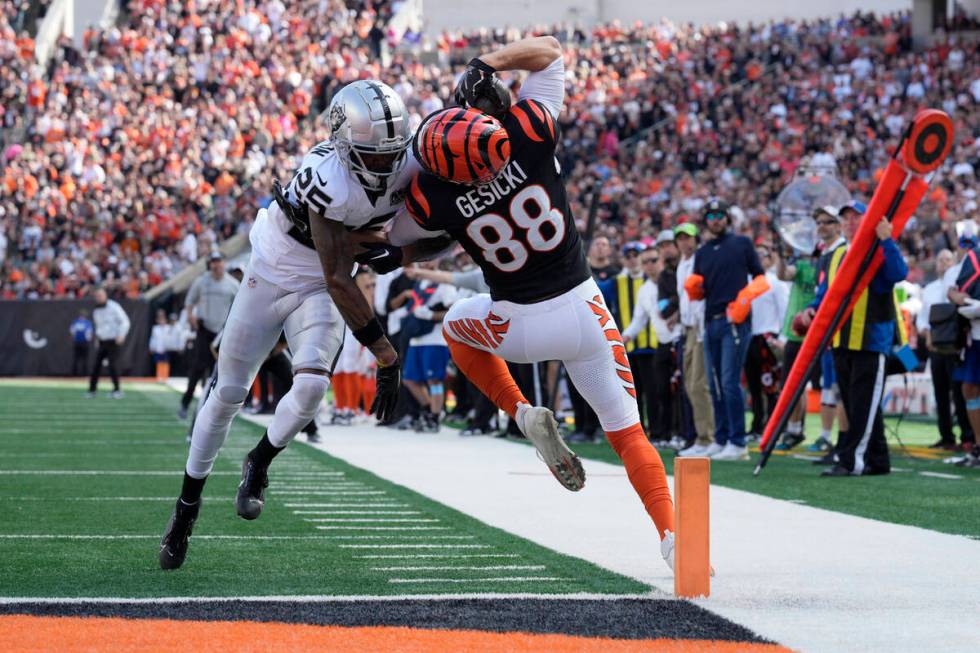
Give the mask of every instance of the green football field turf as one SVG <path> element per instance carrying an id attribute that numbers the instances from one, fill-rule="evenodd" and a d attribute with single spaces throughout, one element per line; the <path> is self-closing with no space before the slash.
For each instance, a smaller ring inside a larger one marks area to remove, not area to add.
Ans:
<path id="1" fill-rule="evenodd" d="M 103 597 L 329 595 L 379 595 L 496 592 L 560 593 L 579 592 L 629 594 L 650 592 L 648 586 L 508 534 L 309 447 L 293 445 L 278 457 L 271 470 L 266 507 L 259 521 L 247 522 L 236 516 L 233 501 L 242 458 L 262 434 L 262 428 L 237 419 L 205 491 L 205 500 L 183 569 L 163 573 L 157 565 L 158 543 L 179 489 L 186 452 L 186 425 L 176 421 L 177 394 L 145 385 L 127 387 L 124 399 L 84 398 L 80 383 L 0 381 L 0 498 L 5 508 L 0 524 L 0 549 L 3 553 L 0 597 Z"/>
<path id="2" fill-rule="evenodd" d="M 935 424 L 887 418 L 893 472 L 886 476 L 834 478 L 822 478 L 818 475 L 824 468 L 799 457 L 816 457 L 799 446 L 791 455 L 774 455 L 757 478 L 752 475 L 759 453 L 752 450 L 751 462 L 711 462 L 711 480 L 713 484 L 854 515 L 895 523 L 921 527 L 942 532 L 980 538 L 980 469 L 963 468 L 943 463 L 941 458 L 960 454 L 930 450 L 922 446 L 936 441 Z M 607 442 L 570 445 L 580 456 L 617 464 L 622 464 Z M 807 421 L 808 443 L 820 433 L 815 416 Z M 660 450 L 668 475 L 673 471 L 674 455 L 672 451 Z M 896 432 L 904 446 L 899 445 Z"/>

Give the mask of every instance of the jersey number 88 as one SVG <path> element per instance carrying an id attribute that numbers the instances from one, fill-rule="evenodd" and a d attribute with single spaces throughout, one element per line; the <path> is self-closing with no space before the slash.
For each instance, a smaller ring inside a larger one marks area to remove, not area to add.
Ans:
<path id="1" fill-rule="evenodd" d="M 467 234 L 475 244 L 481 248 L 484 259 L 504 272 L 514 272 L 525 266 L 530 251 L 545 252 L 552 250 L 562 242 L 565 234 L 564 215 L 557 209 L 552 207 L 550 199 L 542 185 L 533 185 L 522 190 L 512 199 L 509 209 L 511 218 L 518 227 L 527 231 L 523 241 L 516 238 L 510 222 L 499 214 L 486 214 L 472 221 L 467 228 Z M 501 251 L 508 251 L 507 261 L 501 258 Z M 496 238 L 491 242 L 487 237 L 492 231 Z M 552 225 L 551 229 L 544 229 L 547 224 Z M 552 232 L 549 237 L 545 232 Z"/>

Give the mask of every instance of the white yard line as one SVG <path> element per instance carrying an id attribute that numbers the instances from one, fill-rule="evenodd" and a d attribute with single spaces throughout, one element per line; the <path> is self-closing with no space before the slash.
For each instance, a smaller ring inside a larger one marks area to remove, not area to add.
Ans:
<path id="1" fill-rule="evenodd" d="M 427 554 L 406 553 L 402 554 L 388 554 L 368 555 L 352 556 L 356 559 L 461 559 L 484 558 L 519 558 L 521 554 Z"/>
<path id="2" fill-rule="evenodd" d="M 712 561 L 718 575 L 712 579 L 712 596 L 696 603 L 781 644 L 811 653 L 893 650 L 898 641 L 902 649 L 922 652 L 980 650 L 975 624 L 950 606 L 977 605 L 980 569 L 963 561 L 980 560 L 980 541 L 918 528 L 881 522 L 716 486 L 711 489 Z M 460 438 L 452 431 L 408 436 L 383 429 L 356 427 L 326 430 L 318 449 L 491 525 L 564 554 L 581 558 L 658 588 L 671 596 L 674 579 L 660 557 L 657 533 L 619 466 L 586 460 L 587 484 L 583 492 L 569 493 L 551 478 L 531 447 L 492 438 Z"/>
<path id="3" fill-rule="evenodd" d="M 363 503 L 359 502 L 343 503 L 309 503 L 304 502 L 300 503 L 285 503 L 284 506 L 291 508 L 395 508 L 408 507 L 408 504 L 402 503 Z"/>
<path id="4" fill-rule="evenodd" d="M 273 488 L 269 492 L 278 495 L 282 495 L 321 496 L 325 495 L 348 496 L 374 496 L 387 494 L 387 492 L 378 490 L 362 491 L 349 491 L 345 490 L 331 491 L 309 490 L 284 490 L 278 491 Z M 236 476 L 240 476 L 240 473 L 235 473 Z"/>
<path id="5" fill-rule="evenodd" d="M 488 544 L 340 544 L 338 548 L 367 549 L 409 548 L 416 549 L 451 548 L 458 549 L 472 549 L 481 548 L 479 549 L 493 548 L 493 546 Z"/>
<path id="6" fill-rule="evenodd" d="M 326 518 L 304 518 L 304 521 L 318 523 L 329 523 L 333 522 L 350 523 L 437 523 L 441 520 L 433 518 L 336 518 L 328 517 Z"/>
<path id="7" fill-rule="evenodd" d="M 316 530 L 359 530 L 382 531 L 432 531 L 451 530 L 451 527 L 423 526 L 398 526 L 394 527 L 376 526 L 340 526 L 330 525 L 328 526 L 316 526 Z"/>
<path id="8" fill-rule="evenodd" d="M 417 515 L 422 514 L 422 511 L 396 511 L 375 510 L 361 511 L 339 510 L 293 510 L 292 513 L 299 515 Z"/>
<path id="9" fill-rule="evenodd" d="M 389 578 L 388 582 L 394 584 L 413 584 L 436 583 L 451 583 L 455 584 L 472 583 L 509 582 L 552 582 L 569 581 L 575 579 L 556 577 L 525 576 L 521 577 L 507 577 L 465 578 Z"/>
<path id="10" fill-rule="evenodd" d="M 543 570 L 547 567 L 544 565 L 498 565 L 476 566 L 461 566 L 449 565 L 447 566 L 402 566 L 376 567 L 370 568 L 374 571 L 475 571 L 524 570 Z"/>
<path id="11" fill-rule="evenodd" d="M 958 475 L 927 471 L 920 471 L 918 475 L 935 478 L 954 480 L 961 480 L 965 477 Z"/>

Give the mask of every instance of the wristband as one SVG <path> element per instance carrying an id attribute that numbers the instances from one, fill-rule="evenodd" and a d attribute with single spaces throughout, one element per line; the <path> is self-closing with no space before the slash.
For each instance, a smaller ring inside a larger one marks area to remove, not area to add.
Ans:
<path id="1" fill-rule="evenodd" d="M 497 72 L 495 68 L 487 64 L 478 57 L 475 57 L 468 62 L 468 66 L 489 74 L 493 74 Z"/>
<path id="2" fill-rule="evenodd" d="M 352 334 L 363 346 L 368 347 L 384 336 L 384 333 L 380 323 L 375 316 L 367 324 L 362 327 L 352 330 Z"/>

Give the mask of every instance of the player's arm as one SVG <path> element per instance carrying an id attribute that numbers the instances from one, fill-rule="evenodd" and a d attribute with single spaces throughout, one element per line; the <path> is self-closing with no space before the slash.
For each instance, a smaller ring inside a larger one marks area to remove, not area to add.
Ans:
<path id="1" fill-rule="evenodd" d="M 327 286 L 327 290 L 345 321 L 361 343 L 371 351 L 383 367 L 397 362 L 397 354 L 378 324 L 372 307 L 358 288 L 351 274 L 355 264 L 353 253 L 354 248 L 342 223 L 338 221 L 327 219 L 311 210 L 310 215 L 311 233 Z M 375 333 L 380 334 L 366 342 L 361 337 Z"/>
<path id="2" fill-rule="evenodd" d="M 562 57 L 562 48 L 558 40 L 552 36 L 542 36 L 523 39 L 509 44 L 495 51 L 481 55 L 478 59 L 498 71 L 524 70 L 534 72 L 543 70 L 558 58 Z"/>
<path id="3" fill-rule="evenodd" d="M 314 211 L 310 211 L 310 230 L 327 285 L 327 290 L 345 321 L 350 327 L 355 338 L 371 352 L 378 362 L 378 370 L 376 379 L 377 395 L 370 409 L 383 423 L 393 416 L 401 381 L 401 374 L 396 351 L 385 335 L 371 305 L 358 288 L 350 272 L 354 267 L 353 246 L 342 222 L 325 218 Z"/>
<path id="4" fill-rule="evenodd" d="M 497 71 L 527 70 L 531 73 L 521 90 L 520 99 L 535 99 L 546 105 L 553 117 L 557 117 L 564 101 L 564 71 L 561 45 L 553 36 L 543 36 L 521 40 L 475 58 L 470 61 L 457 86 L 454 95 L 456 102 L 459 106 L 471 106 L 498 117 L 502 117 L 509 107 L 509 92 L 496 76 Z"/>
<path id="5" fill-rule="evenodd" d="M 392 222 L 387 234 L 388 239 L 392 246 L 398 247 L 401 251 L 400 261 L 402 265 L 420 261 L 430 260 L 437 257 L 451 247 L 455 241 L 445 231 L 425 229 L 420 222 L 421 218 L 414 215 L 411 208 L 407 208 L 396 215 Z"/>

